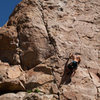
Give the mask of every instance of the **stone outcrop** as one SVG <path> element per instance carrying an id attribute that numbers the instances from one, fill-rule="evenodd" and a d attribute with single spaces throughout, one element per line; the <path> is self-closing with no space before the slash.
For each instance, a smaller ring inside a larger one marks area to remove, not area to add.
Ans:
<path id="1" fill-rule="evenodd" d="M 50 71 L 45 67 L 44 69 L 44 66 L 39 65 L 41 66 L 41 72 L 38 72 L 38 70 L 34 71 L 34 69 L 29 70 L 26 74 L 26 86 L 27 90 L 33 90 L 34 92 L 34 89 L 39 88 L 42 92 L 46 93 L 50 93 L 51 87 L 54 80 L 53 77 L 53 75 L 48 73 L 52 72 Z M 45 73 L 46 69 L 48 72 Z M 40 67 L 38 66 L 37 65 L 38 68 L 37 69 Z"/>
<path id="2" fill-rule="evenodd" d="M 10 92 L 8 91 L 13 92 L 15 92 L 25 90 L 25 85 L 24 87 L 25 80 L 24 72 L 22 70 L 20 66 L 16 65 L 11 67 L 9 64 L 5 63 L 2 63 L 1 61 L 0 66 L 0 92 L 1 90 L 0 94 L 2 94 L 4 92 Z M 22 77 L 23 75 L 24 77 Z"/>
<path id="3" fill-rule="evenodd" d="M 24 92 L 20 92 L 16 94 L 15 93 L 11 93 L 5 94 L 1 96 L 0 95 L 0 100 L 23 100 L 23 97 L 27 94 Z"/>
<path id="4" fill-rule="evenodd" d="M 17 53 L 17 48 L 18 44 L 17 33 L 16 28 L 12 26 L 13 27 L 8 27 L 6 28 L 4 27 L 0 29 L 0 60 L 4 62 L 7 62 L 11 64 L 19 64 L 20 62 L 19 57 Z"/>
<path id="5" fill-rule="evenodd" d="M 100 100 L 100 1 L 98 0 L 23 0 L 14 10 L 7 23 L 4 27 L 0 28 L 0 73 L 0 88 L 2 91 L 4 86 L 9 85 L 7 89 L 8 93 L 12 91 L 25 91 L 26 95 L 23 94 L 22 100 L 33 100 L 34 97 L 37 100 Z M 61 85 L 59 88 L 59 85 L 61 82 L 63 74 L 66 61 L 64 58 L 68 57 L 70 53 L 81 53 L 81 58 L 82 60 L 76 72 L 75 76 L 71 78 L 68 76 L 67 80 L 64 80 L 68 83 L 65 85 Z M 7 94 L 0 96 L 0 98 L 6 98 Z M 38 93 L 34 93 L 35 89 L 39 89 Z M 18 98 L 17 92 L 13 96 Z M 28 94 L 27 91 L 33 92 Z"/>

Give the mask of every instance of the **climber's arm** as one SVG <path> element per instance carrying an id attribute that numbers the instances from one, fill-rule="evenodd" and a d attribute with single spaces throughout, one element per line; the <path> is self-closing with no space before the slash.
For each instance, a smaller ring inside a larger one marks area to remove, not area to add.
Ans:
<path id="1" fill-rule="evenodd" d="M 73 54 L 70 53 L 68 58 L 65 59 L 67 60 L 66 64 L 68 64 L 69 60 L 74 58 Z"/>

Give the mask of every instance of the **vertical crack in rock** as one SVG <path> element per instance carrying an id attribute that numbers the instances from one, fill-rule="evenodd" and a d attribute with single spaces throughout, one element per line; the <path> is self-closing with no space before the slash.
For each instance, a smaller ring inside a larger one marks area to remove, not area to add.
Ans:
<path id="1" fill-rule="evenodd" d="M 52 46 L 53 46 L 55 55 L 58 54 L 59 54 L 57 50 L 57 47 L 55 39 L 52 37 L 49 31 L 48 25 L 46 21 L 45 20 L 43 10 L 43 6 L 41 1 L 39 0 L 38 0 L 39 4 L 38 7 L 41 12 L 42 16 L 42 19 L 46 30 L 48 35 L 48 39 L 47 39 Z M 54 68 L 52 66 L 52 74 L 54 79 L 53 83 L 54 81 L 54 85 L 55 83 L 58 89 L 59 90 L 59 86 L 58 86 L 56 78 L 54 74 Z M 59 92 L 58 90 L 57 96 L 58 94 L 58 100 L 60 100 L 60 90 Z"/>
<path id="2" fill-rule="evenodd" d="M 38 1 L 37 6 L 38 4 L 38 8 L 40 11 L 42 16 L 41 17 L 45 27 L 46 31 L 48 35 L 48 38 L 47 39 L 52 46 L 53 46 L 55 54 L 56 52 L 57 54 L 56 41 L 55 40 L 51 35 L 49 31 L 48 25 L 46 21 L 45 20 L 43 10 L 43 6 L 41 1 L 39 0 Z"/>
<path id="3" fill-rule="evenodd" d="M 92 77 L 88 69 L 87 67 L 87 69 L 88 73 L 91 79 L 92 79 Z"/>
<path id="4" fill-rule="evenodd" d="M 60 92 L 58 84 L 57 86 L 57 81 L 54 74 L 54 68 L 52 66 L 52 73 L 54 80 L 53 82 L 55 83 L 58 89 L 59 90 L 57 94 L 58 96 L 58 100 L 60 100 Z"/>
<path id="5" fill-rule="evenodd" d="M 40 10 L 42 17 L 41 15 L 42 19 L 43 22 L 48 35 L 48 38 L 47 39 L 52 46 L 53 46 L 54 50 L 54 54 L 55 56 L 58 52 L 57 53 L 57 48 L 55 47 L 57 47 L 55 39 L 52 37 L 49 31 L 48 25 L 46 21 L 45 20 L 43 10 L 43 6 L 41 1 L 39 0 L 38 1 L 38 5 L 37 3 L 38 7 L 39 11 Z M 58 89 L 59 86 L 57 84 L 56 79 L 54 73 L 54 68 L 52 66 L 52 74 L 54 79 L 53 83 L 54 81 L 54 85 L 55 83 Z M 60 100 L 60 95 L 58 91 L 57 96 L 58 94 L 58 100 Z"/>

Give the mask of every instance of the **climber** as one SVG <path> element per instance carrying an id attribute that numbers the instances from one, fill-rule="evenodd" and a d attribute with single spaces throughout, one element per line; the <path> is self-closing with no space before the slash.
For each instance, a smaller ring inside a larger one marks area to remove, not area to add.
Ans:
<path id="1" fill-rule="evenodd" d="M 68 64 L 68 61 L 67 64 L 69 65 L 65 65 L 68 69 L 67 75 L 70 74 L 71 76 L 75 76 L 74 75 L 76 72 L 76 70 L 81 61 L 80 53 L 75 53 L 75 55 L 71 54 L 70 53 L 69 59 L 70 59 L 74 60 L 72 62 Z"/>
<path id="2" fill-rule="evenodd" d="M 67 59 L 64 69 L 64 73 L 63 73 L 61 81 L 59 85 L 60 88 L 61 84 L 66 84 L 70 83 L 72 75 L 73 77 L 79 64 L 81 60 L 80 55 L 80 53 L 75 53 L 75 55 L 71 54 L 70 53 L 69 58 L 64 58 Z M 72 62 L 68 64 L 70 58 L 71 60 L 72 58 Z"/>

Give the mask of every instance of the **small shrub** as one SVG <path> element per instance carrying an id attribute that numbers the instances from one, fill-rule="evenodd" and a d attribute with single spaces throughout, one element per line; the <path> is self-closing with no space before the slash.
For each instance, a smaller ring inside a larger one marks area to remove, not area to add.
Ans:
<path id="1" fill-rule="evenodd" d="M 40 90 L 36 88 L 34 91 L 36 93 L 42 92 Z"/>
<path id="2" fill-rule="evenodd" d="M 27 93 L 31 93 L 33 91 L 31 90 L 27 90 Z"/>

